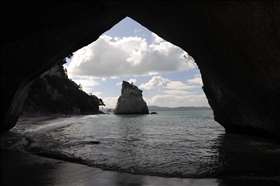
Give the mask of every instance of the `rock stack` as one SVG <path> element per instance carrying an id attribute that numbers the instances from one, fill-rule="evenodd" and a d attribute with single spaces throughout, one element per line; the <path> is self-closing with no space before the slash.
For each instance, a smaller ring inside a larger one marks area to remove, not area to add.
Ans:
<path id="1" fill-rule="evenodd" d="M 114 114 L 149 114 L 149 111 L 146 103 L 142 97 L 142 90 L 138 89 L 138 87 L 125 81 L 123 81 L 122 85 L 121 94 L 118 99 L 116 106 L 114 110 Z"/>

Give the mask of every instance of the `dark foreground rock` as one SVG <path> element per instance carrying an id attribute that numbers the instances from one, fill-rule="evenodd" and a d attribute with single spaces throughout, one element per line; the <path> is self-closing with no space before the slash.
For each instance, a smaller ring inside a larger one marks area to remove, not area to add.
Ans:
<path id="1" fill-rule="evenodd" d="M 180 47 L 191 55 L 195 60 L 200 70 L 203 82 L 203 89 L 214 113 L 215 119 L 228 131 L 236 132 L 266 134 L 280 139 L 280 54 L 280 3 L 276 1 L 249 1 L 238 2 L 230 1 L 223 2 L 201 1 L 178 1 L 174 2 L 158 1 L 146 2 L 132 1 L 67 1 L 21 2 L 1 1 L 1 131 L 7 131 L 15 126 L 23 105 L 24 99 L 32 80 L 58 63 L 70 54 L 94 41 L 103 33 L 128 16 L 157 34 L 164 39 Z"/>

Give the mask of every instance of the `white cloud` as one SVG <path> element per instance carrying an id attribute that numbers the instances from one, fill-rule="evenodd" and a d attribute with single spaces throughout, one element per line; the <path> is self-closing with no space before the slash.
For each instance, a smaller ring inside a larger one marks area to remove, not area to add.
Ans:
<path id="1" fill-rule="evenodd" d="M 202 81 L 200 77 L 199 77 L 192 79 L 186 81 L 190 84 L 197 84 L 202 85 Z"/>
<path id="2" fill-rule="evenodd" d="M 101 97 L 99 96 L 103 94 L 100 92 L 93 92 L 92 94 L 98 97 Z"/>
<path id="3" fill-rule="evenodd" d="M 187 83 L 192 84 L 194 84 L 203 85 L 202 81 L 201 76 L 200 74 L 197 74 L 195 78 L 187 80 Z"/>
<path id="4" fill-rule="evenodd" d="M 88 93 L 92 93 L 92 87 L 98 85 L 99 85 L 99 83 L 97 79 L 97 78 L 92 77 L 88 77 L 84 76 L 86 77 L 73 77 L 75 78 L 71 80 L 75 81 L 75 83 L 79 84 L 77 85 L 81 84 L 82 88 L 82 90 Z"/>
<path id="5" fill-rule="evenodd" d="M 167 87 L 168 83 L 172 82 L 168 79 L 163 78 L 160 76 L 153 76 L 151 80 L 148 81 L 150 82 L 143 84 L 142 83 L 139 87 L 139 88 L 143 88 L 148 90 L 153 89 L 162 88 Z"/>
<path id="6" fill-rule="evenodd" d="M 178 90 L 185 89 L 189 89 L 198 88 L 202 86 L 197 86 L 185 84 L 183 82 L 179 81 L 171 81 L 167 86 L 166 88 L 171 89 L 180 89 Z"/>
<path id="7" fill-rule="evenodd" d="M 107 97 L 103 99 L 102 99 L 105 104 L 105 108 L 115 108 L 118 98 L 119 97 Z"/>
<path id="8" fill-rule="evenodd" d="M 96 41 L 81 49 L 75 52 L 68 67 L 68 74 L 72 76 L 83 76 L 106 77 L 113 77 L 134 75 L 138 76 L 149 75 L 153 75 L 163 73 L 167 73 L 185 71 L 194 67 L 185 61 L 183 55 L 186 54 L 182 49 L 168 42 L 164 41 L 153 33 L 154 41 L 150 46 L 143 37 L 133 37 L 113 38 L 109 36 L 103 35 Z"/>
<path id="9" fill-rule="evenodd" d="M 179 81 L 172 81 L 168 79 L 164 78 L 163 78 L 160 76 L 153 76 L 151 80 L 147 83 L 142 84 L 138 87 L 149 90 L 154 89 L 162 88 L 171 89 L 181 90 L 184 89 L 191 89 L 200 87 L 201 86 L 197 86 L 185 84 L 183 82 Z"/>
<path id="10" fill-rule="evenodd" d="M 115 42 L 116 41 L 119 41 L 120 39 L 120 37 L 114 37 Z"/>
<path id="11" fill-rule="evenodd" d="M 164 90 L 163 93 L 171 95 L 186 95 L 191 94 L 193 93 L 183 90 Z"/>
<path id="12" fill-rule="evenodd" d="M 145 98 L 145 102 L 146 101 L 148 105 L 165 106 L 173 107 L 186 106 L 209 106 L 207 99 L 205 95 L 206 94 L 199 94 L 195 92 L 190 92 L 186 90 L 188 90 L 197 88 L 201 88 L 201 85 L 191 85 L 184 83 L 180 81 L 172 81 L 168 79 L 164 78 L 160 76 L 155 76 L 150 79 L 148 83 L 141 84 L 139 87 L 145 89 L 151 90 L 152 89 L 158 89 L 157 91 L 157 95 L 153 96 L 151 99 Z M 186 82 L 194 83 L 192 82 L 198 83 L 197 78 L 201 78 L 197 74 L 196 77 Z"/>
<path id="13" fill-rule="evenodd" d="M 161 106 L 165 107 L 166 106 L 171 107 L 190 106 L 205 106 L 209 107 L 209 105 L 207 99 L 204 94 L 200 94 L 202 95 L 186 95 L 182 96 L 166 95 L 159 95 L 155 96 L 150 99 L 145 98 L 145 100 L 148 106 L 156 105 L 157 106 Z"/>

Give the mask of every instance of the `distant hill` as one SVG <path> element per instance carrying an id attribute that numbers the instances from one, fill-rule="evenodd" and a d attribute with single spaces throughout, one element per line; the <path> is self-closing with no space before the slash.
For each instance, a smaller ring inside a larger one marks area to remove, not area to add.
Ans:
<path id="1" fill-rule="evenodd" d="M 152 106 L 148 106 L 150 112 L 153 111 L 177 111 L 192 110 L 213 110 L 209 107 L 193 107 L 195 106 L 187 107 L 173 107 L 175 108 L 167 107 Z"/>

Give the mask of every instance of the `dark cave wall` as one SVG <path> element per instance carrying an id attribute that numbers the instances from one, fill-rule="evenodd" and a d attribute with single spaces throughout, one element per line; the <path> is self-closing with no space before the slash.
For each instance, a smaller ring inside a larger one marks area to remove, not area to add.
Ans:
<path id="1" fill-rule="evenodd" d="M 96 40 L 100 35 L 113 26 L 126 16 L 109 8 L 98 2 L 73 2 L 48 1 L 42 2 L 1 2 L 1 131 L 7 131 L 15 125 L 22 108 L 26 92 L 29 87 L 28 83 L 61 61 L 71 53 Z"/>
<path id="2" fill-rule="evenodd" d="M 180 47 L 193 56 L 201 72 L 204 85 L 203 89 L 214 112 L 215 120 L 225 127 L 227 131 L 243 133 L 252 133 L 256 131 L 273 135 L 280 139 L 280 3 L 276 1 L 266 2 L 257 1 L 249 2 L 132 2 L 119 1 L 89 2 L 79 1 L 77 2 L 63 2 L 1 3 L 1 130 L 6 131 L 16 124 L 24 93 L 28 88 L 28 82 L 35 78 L 71 53 L 95 40 L 103 33 L 127 15 L 168 41 Z"/>

